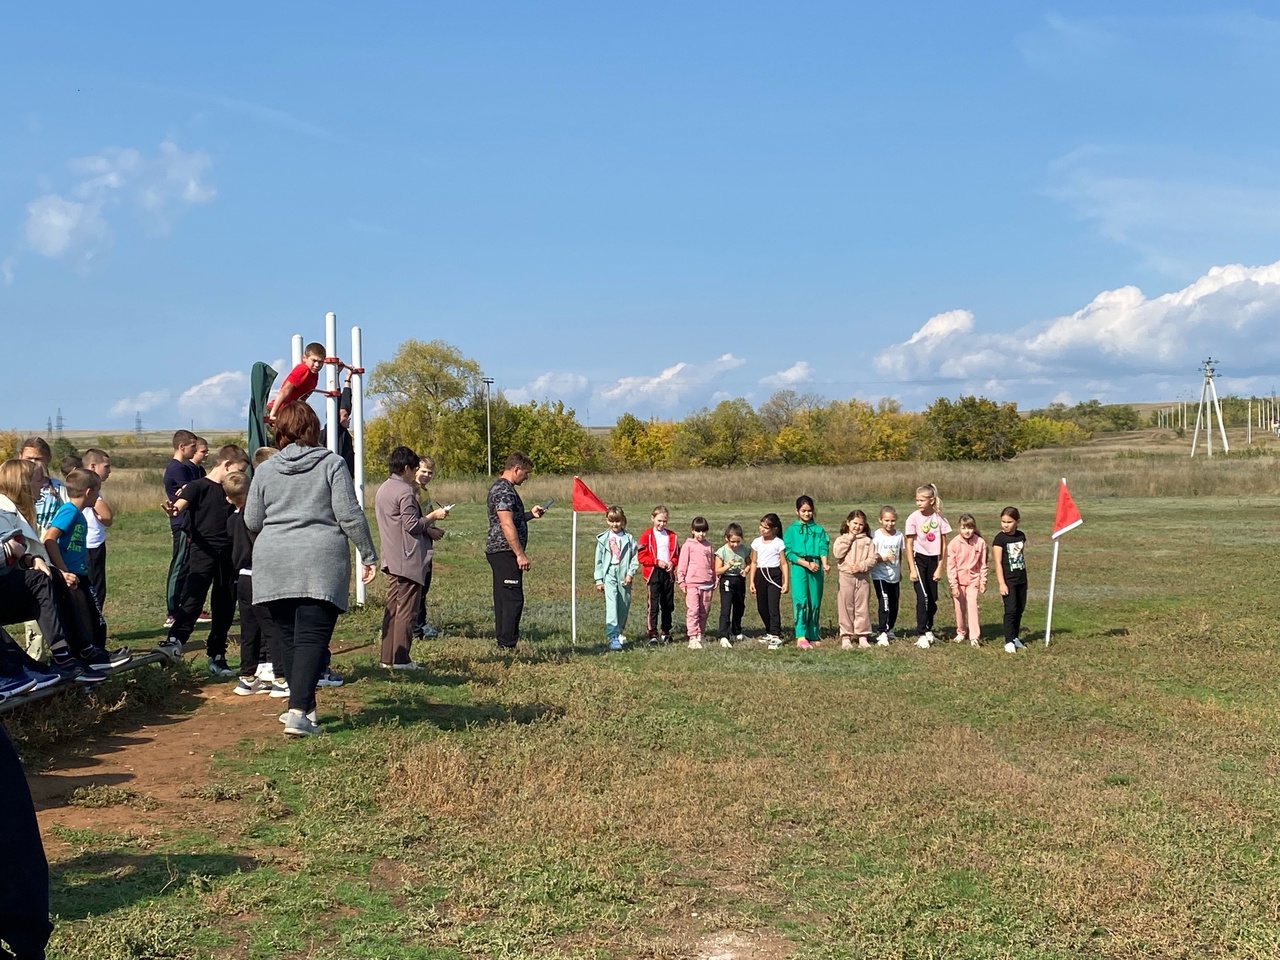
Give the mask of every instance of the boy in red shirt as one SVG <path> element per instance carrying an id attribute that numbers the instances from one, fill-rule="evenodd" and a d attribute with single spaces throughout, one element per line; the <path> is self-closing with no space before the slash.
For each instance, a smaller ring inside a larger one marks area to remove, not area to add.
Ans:
<path id="1" fill-rule="evenodd" d="M 319 373 L 323 366 L 326 355 L 325 347 L 317 342 L 311 342 L 305 347 L 302 360 L 286 377 L 275 398 L 269 405 L 267 414 L 264 418 L 267 423 L 274 423 L 275 413 L 291 402 L 304 402 L 317 387 Z"/>

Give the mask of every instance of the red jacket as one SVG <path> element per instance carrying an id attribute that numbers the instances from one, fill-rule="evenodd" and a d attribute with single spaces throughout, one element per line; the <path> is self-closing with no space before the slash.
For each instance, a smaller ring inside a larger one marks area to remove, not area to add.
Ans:
<path id="1" fill-rule="evenodd" d="M 641 565 L 643 578 L 648 582 L 657 564 L 657 547 L 655 529 L 651 526 L 642 533 L 639 539 L 638 559 Z M 674 570 L 679 558 L 679 549 L 676 534 L 668 529 L 661 532 L 668 538 L 669 548 L 669 557 L 674 579 Z"/>

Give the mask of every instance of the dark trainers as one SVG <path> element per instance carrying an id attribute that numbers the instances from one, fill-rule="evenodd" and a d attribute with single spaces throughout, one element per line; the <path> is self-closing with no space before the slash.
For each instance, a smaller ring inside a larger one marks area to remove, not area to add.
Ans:
<path id="1" fill-rule="evenodd" d="M 0 702 L 33 690 L 36 684 L 35 680 L 23 675 L 0 678 Z"/>
<path id="2" fill-rule="evenodd" d="M 24 667 L 24 673 L 27 678 L 36 681 L 32 691 L 45 689 L 62 682 L 64 678 L 60 673 L 42 670 L 36 670 L 29 667 Z"/>
<path id="3" fill-rule="evenodd" d="M 337 687 L 344 685 L 344 678 L 327 667 L 317 681 L 317 686 L 322 686 Z"/>
<path id="4" fill-rule="evenodd" d="M 212 656 L 207 658 L 207 669 L 210 676 L 220 678 L 229 678 L 235 676 L 235 672 L 228 666 L 225 655 Z"/>
<path id="5" fill-rule="evenodd" d="M 54 656 L 50 667 L 51 671 L 60 674 L 63 679 L 87 684 L 103 682 L 107 679 L 104 673 L 80 662 L 73 656 L 68 654 L 64 657 Z"/>
<path id="6" fill-rule="evenodd" d="M 107 670 L 124 665 L 131 660 L 131 656 L 126 647 L 113 651 L 108 651 L 98 647 L 88 647 L 78 655 L 81 661 L 96 670 Z"/>
<path id="7" fill-rule="evenodd" d="M 159 653 L 167 657 L 169 660 L 174 661 L 181 659 L 183 651 L 183 644 L 175 637 L 170 636 L 158 643 L 155 649 Z"/>

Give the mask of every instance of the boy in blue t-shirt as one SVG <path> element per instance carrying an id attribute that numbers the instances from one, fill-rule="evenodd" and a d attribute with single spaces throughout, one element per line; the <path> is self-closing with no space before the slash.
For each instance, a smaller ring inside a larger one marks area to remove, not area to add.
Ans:
<path id="1" fill-rule="evenodd" d="M 56 512 L 43 535 L 44 543 L 52 564 L 57 568 L 68 588 L 73 615 L 79 620 L 83 635 L 92 637 L 92 644 L 79 653 L 82 660 L 94 669 L 107 669 L 121 665 L 131 660 L 127 647 L 110 653 L 106 649 L 106 624 L 89 583 L 86 540 L 88 526 L 81 511 L 94 505 L 101 482 L 95 473 L 83 469 L 74 469 L 67 475 L 65 485 L 68 500 Z"/>

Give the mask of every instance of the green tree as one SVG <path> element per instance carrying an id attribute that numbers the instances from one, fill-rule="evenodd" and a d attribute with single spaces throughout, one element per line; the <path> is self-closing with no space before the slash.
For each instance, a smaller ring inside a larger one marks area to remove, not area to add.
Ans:
<path id="1" fill-rule="evenodd" d="M 939 398 L 924 412 L 922 430 L 926 454 L 936 459 L 950 461 L 970 460 L 991 461 L 1012 458 L 1022 449 L 1023 432 L 1021 419 L 1014 403 L 999 404 L 986 398 L 966 396 L 953 403 L 948 398 Z"/>
<path id="2" fill-rule="evenodd" d="M 456 417 L 479 402 L 483 406 L 484 393 L 481 370 L 477 362 L 462 355 L 457 348 L 441 340 L 427 342 L 411 339 L 401 343 L 392 358 L 376 365 L 369 378 L 369 396 L 381 399 L 382 413 L 368 424 L 366 432 L 366 467 L 374 477 L 385 468 L 386 458 L 393 446 L 402 444 L 436 457 L 439 464 L 443 449 L 436 435 L 445 417 Z M 451 431 L 450 446 L 461 440 L 456 430 Z M 481 429 L 480 442 L 485 437 Z"/>
<path id="3" fill-rule="evenodd" d="M 654 420 L 642 421 L 629 412 L 623 414 L 610 432 L 607 444 L 608 457 L 615 468 L 625 470 L 666 468 L 672 466 L 675 452 L 675 430 L 672 422 Z"/>

